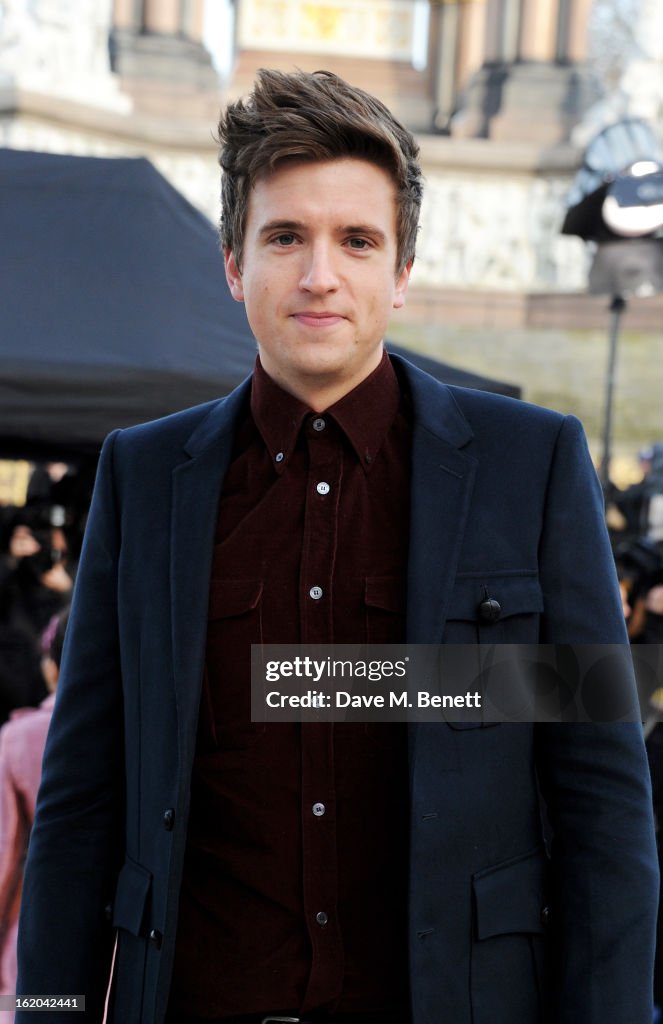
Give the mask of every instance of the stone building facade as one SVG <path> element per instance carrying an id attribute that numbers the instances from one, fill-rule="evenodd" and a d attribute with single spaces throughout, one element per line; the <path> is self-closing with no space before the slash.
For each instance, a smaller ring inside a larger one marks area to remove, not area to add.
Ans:
<path id="1" fill-rule="evenodd" d="M 214 222 L 218 215 L 218 172 L 213 135 L 218 109 L 226 99 L 246 91 L 258 66 L 329 68 L 382 97 L 420 137 L 427 190 L 409 308 L 411 316 L 462 324 L 512 325 L 604 322 L 600 304 L 585 297 L 587 254 L 581 241 L 558 234 L 564 214 L 564 198 L 582 155 L 572 133 L 599 95 L 586 63 L 588 21 L 592 0 L 206 0 L 225 7 L 232 30 L 232 63 L 221 77 L 209 56 L 205 0 L 0 0 L 0 146 L 94 155 L 144 155 Z M 657 300 L 637 313 L 646 324 Z M 650 0 L 643 0 L 646 17 L 654 17 Z"/>

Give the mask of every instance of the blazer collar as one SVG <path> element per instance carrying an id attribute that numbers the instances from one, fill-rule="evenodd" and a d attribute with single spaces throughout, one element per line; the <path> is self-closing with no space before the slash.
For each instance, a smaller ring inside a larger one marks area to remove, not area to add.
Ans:
<path id="1" fill-rule="evenodd" d="M 400 379 L 405 382 L 412 399 L 414 418 L 419 427 L 454 448 L 460 449 L 474 438 L 472 429 L 459 408 L 449 386 L 435 379 L 400 356 L 390 354 L 390 359 Z M 197 426 L 185 444 L 183 449 L 192 457 L 196 457 L 210 445 L 219 442 L 224 436 L 233 431 L 236 418 L 245 402 L 249 400 L 252 376 L 249 376 L 228 396 L 214 403 L 208 414 Z"/>
<path id="2" fill-rule="evenodd" d="M 390 359 L 400 379 L 405 382 L 412 399 L 414 418 L 419 427 L 454 448 L 460 449 L 474 438 L 472 429 L 459 408 L 449 386 L 435 379 L 400 356 L 390 354 Z M 245 402 L 250 398 L 252 374 L 226 397 L 213 404 L 208 414 L 197 426 L 185 444 L 184 449 L 192 458 L 200 454 L 210 445 L 219 442 L 224 436 L 233 431 L 236 418 Z"/>
<path id="3" fill-rule="evenodd" d="M 251 376 L 249 376 L 234 390 L 226 397 L 213 404 L 208 414 L 199 423 L 184 445 L 184 451 L 194 459 L 203 453 L 209 446 L 219 442 L 233 432 L 236 419 L 243 405 L 249 400 L 251 385 Z"/>
<path id="4" fill-rule="evenodd" d="M 390 358 L 401 380 L 405 382 L 410 393 L 413 407 L 414 420 L 418 427 L 428 432 L 453 448 L 463 448 L 473 437 L 473 431 L 460 409 L 449 386 L 437 380 L 400 356 L 390 354 Z"/>

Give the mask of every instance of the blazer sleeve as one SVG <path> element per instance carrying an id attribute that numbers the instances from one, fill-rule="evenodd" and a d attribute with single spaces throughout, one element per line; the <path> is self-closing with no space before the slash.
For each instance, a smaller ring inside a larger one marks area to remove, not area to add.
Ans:
<path id="1" fill-rule="evenodd" d="M 45 751 L 42 776 L 25 874 L 18 943 L 19 971 L 17 990 L 19 994 L 86 995 L 86 1021 L 101 1022 L 112 957 L 112 930 L 104 912 L 111 899 L 120 859 L 124 822 L 123 713 L 117 611 L 117 565 L 120 541 L 117 501 L 113 480 L 113 455 L 116 431 L 104 443 L 74 592 L 55 706 Z M 51 1024 L 80 1021 L 80 1012 L 49 1012 Z M 28 1024 L 34 1014 L 17 1012 L 16 1024 Z"/>
<path id="2" fill-rule="evenodd" d="M 539 779 L 552 829 L 554 979 L 551 987 L 557 1002 L 550 1015 L 555 1024 L 650 1024 L 652 1017 L 652 978 L 659 883 L 649 777 L 640 723 L 539 724 L 535 728 Z M 627 644 L 627 640 L 613 560 L 605 525 L 602 493 L 590 459 L 581 425 L 572 417 L 566 417 L 560 429 L 549 478 L 540 560 L 545 612 L 542 642 L 562 644 Z M 624 680 L 637 701 L 632 675 Z"/>

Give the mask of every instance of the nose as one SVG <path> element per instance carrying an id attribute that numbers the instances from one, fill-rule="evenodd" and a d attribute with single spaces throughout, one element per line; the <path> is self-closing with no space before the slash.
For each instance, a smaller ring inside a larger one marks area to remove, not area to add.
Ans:
<path id="1" fill-rule="evenodd" d="M 331 247 L 324 242 L 313 246 L 304 253 L 304 265 L 300 282 L 300 288 L 313 294 L 322 295 L 336 290 L 339 286 L 339 282 Z"/>

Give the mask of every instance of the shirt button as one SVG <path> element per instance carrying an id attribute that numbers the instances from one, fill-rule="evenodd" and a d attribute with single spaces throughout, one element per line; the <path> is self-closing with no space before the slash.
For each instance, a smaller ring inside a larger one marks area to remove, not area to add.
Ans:
<path id="1" fill-rule="evenodd" d="M 325 926 L 328 922 L 328 915 L 324 912 L 321 911 L 316 914 L 316 922 L 321 926 Z"/>
<path id="2" fill-rule="evenodd" d="M 326 426 L 326 421 L 321 417 L 316 417 L 312 422 L 313 429 L 319 432 L 324 430 Z"/>
<path id="3" fill-rule="evenodd" d="M 326 807 L 323 803 L 318 802 L 313 805 L 312 809 L 314 816 L 321 816 L 325 814 Z"/>
<path id="4" fill-rule="evenodd" d="M 329 483 L 325 482 L 319 482 L 316 487 L 317 492 L 321 495 L 325 495 L 329 493 L 331 489 Z"/>
<path id="5" fill-rule="evenodd" d="M 310 587 L 309 593 L 311 598 L 315 600 L 319 600 L 323 595 L 323 591 L 321 587 L 317 586 Z"/>
<path id="6" fill-rule="evenodd" d="M 275 460 L 278 464 L 284 460 L 284 453 L 282 452 L 278 452 L 275 456 Z"/>

